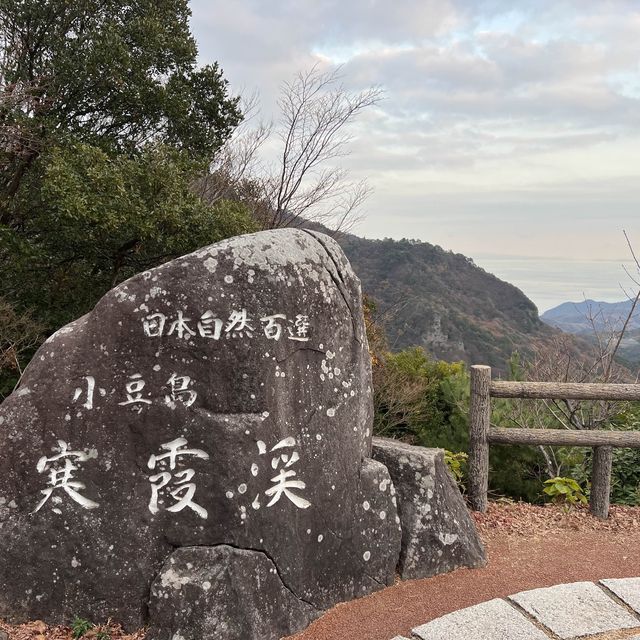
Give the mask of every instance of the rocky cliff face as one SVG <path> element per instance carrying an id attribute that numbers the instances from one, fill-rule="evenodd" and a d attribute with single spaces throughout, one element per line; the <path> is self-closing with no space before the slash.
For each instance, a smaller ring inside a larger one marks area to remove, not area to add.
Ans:
<path id="1" fill-rule="evenodd" d="M 548 340 L 556 331 L 539 320 L 536 307 L 520 290 L 476 266 L 471 259 L 430 244 L 416 241 L 370 240 L 346 234 L 337 238 L 362 283 L 364 293 L 376 302 L 379 317 L 383 319 L 391 347 L 397 349 L 419 344 L 436 357 L 447 360 L 463 360 L 472 364 L 487 364 L 499 371 L 504 371 L 507 360 L 515 350 L 526 353 L 535 342 Z"/>

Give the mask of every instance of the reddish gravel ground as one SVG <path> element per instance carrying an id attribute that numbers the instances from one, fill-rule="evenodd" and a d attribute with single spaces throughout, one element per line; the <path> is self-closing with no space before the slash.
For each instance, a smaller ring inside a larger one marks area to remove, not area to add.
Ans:
<path id="1" fill-rule="evenodd" d="M 591 517 L 584 508 L 565 513 L 561 507 L 506 503 L 492 503 L 487 514 L 475 514 L 480 533 L 487 546 L 489 564 L 483 569 L 461 569 L 448 574 L 422 580 L 402 582 L 362 599 L 334 607 L 303 632 L 288 639 L 295 640 L 389 640 L 398 634 L 407 636 L 411 628 L 452 611 L 497 597 L 503 597 L 527 589 L 583 580 L 640 576 L 640 555 L 637 550 L 640 539 L 640 508 L 612 507 L 609 520 L 601 521 Z M 11 640 L 71 640 L 69 628 L 50 628 L 39 621 L 13 628 L 0 622 L 0 629 L 8 633 Z M 115 627 L 97 629 L 82 637 L 93 640 L 101 629 L 113 640 L 143 640 L 144 634 L 124 635 Z"/>
<path id="2" fill-rule="evenodd" d="M 504 597 L 523 590 L 582 580 L 640 576 L 640 555 L 637 550 L 640 539 L 640 508 L 613 507 L 608 521 L 596 520 L 583 508 L 566 514 L 561 507 L 521 504 L 490 504 L 488 514 L 474 514 L 488 553 L 489 564 L 483 569 L 463 569 L 427 579 L 403 582 L 359 600 L 334 607 L 303 632 L 289 638 L 297 640 L 336 640 L 346 638 L 357 640 L 389 640 L 396 635 L 409 635 L 410 629 L 447 613 L 497 597 Z"/>

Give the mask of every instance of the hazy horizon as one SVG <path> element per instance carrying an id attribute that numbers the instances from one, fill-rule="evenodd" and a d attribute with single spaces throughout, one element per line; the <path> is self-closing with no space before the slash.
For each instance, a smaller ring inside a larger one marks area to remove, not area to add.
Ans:
<path id="1" fill-rule="evenodd" d="M 630 261 L 548 258 L 531 256 L 523 257 L 491 255 L 470 256 L 478 266 L 517 287 L 537 305 L 540 314 L 565 302 L 579 303 L 589 299 L 599 302 L 619 302 L 627 299 L 626 291 L 635 293 L 638 288 L 624 271 L 623 264 L 633 276 L 635 267 Z"/>
<path id="2" fill-rule="evenodd" d="M 600 302 L 619 302 L 627 299 L 637 292 L 639 285 L 635 284 L 625 270 L 638 281 L 637 267 L 631 259 L 622 260 L 608 259 L 585 259 L 536 256 L 522 256 L 481 253 L 474 255 L 465 255 L 473 260 L 475 265 L 520 289 L 537 306 L 540 316 L 546 311 L 566 302 L 580 303 L 589 300 Z M 369 239 L 384 239 L 362 234 L 357 227 L 350 232 Z M 441 247 L 448 251 L 448 247 Z"/>

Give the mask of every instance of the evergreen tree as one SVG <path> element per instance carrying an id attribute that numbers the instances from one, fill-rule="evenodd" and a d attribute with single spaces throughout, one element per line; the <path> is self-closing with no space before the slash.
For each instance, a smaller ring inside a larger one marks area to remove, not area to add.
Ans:
<path id="1" fill-rule="evenodd" d="M 0 318 L 31 318 L 41 330 L 39 341 L 68 321 L 88 311 L 107 290 L 129 276 L 205 245 L 256 228 L 243 206 L 224 200 L 209 206 L 193 193 L 192 184 L 207 171 L 212 158 L 242 119 L 237 98 L 229 95 L 227 82 L 216 64 L 197 67 L 197 48 L 188 26 L 190 11 L 185 0 L 0 0 L 0 307 L 5 310 Z M 8 320 L 0 324 L 0 342 L 10 356 L 0 361 L 0 391 L 10 389 L 34 350 L 34 340 L 16 343 Z"/>

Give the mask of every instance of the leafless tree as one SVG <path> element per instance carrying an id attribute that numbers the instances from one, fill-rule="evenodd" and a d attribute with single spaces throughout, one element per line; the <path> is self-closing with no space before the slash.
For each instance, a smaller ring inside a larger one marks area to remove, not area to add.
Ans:
<path id="1" fill-rule="evenodd" d="M 36 85 L 5 83 L 1 72 L 0 75 L 0 165 L 1 175 L 0 180 L 7 183 L 10 194 L 16 190 L 25 168 L 37 155 L 40 149 L 40 140 L 26 124 L 29 114 L 38 108 L 40 90 Z M 20 113 L 24 118 L 15 117 Z"/>
<path id="2" fill-rule="evenodd" d="M 0 371 L 10 372 L 22 376 L 21 359 L 42 340 L 43 327 L 28 313 L 18 313 L 8 301 L 0 296 Z"/>
<path id="3" fill-rule="evenodd" d="M 523 371 L 525 379 L 536 381 L 561 382 L 615 383 L 637 381 L 638 377 L 616 361 L 621 344 L 640 301 L 640 281 L 627 271 L 638 290 L 634 293 L 625 292 L 631 304 L 628 313 L 614 321 L 604 316 L 602 309 L 589 307 L 586 318 L 591 326 L 591 343 L 583 339 L 577 344 L 575 337 L 565 334 L 556 335 L 549 341 L 535 348 L 531 357 L 524 362 Z M 583 401 L 563 399 L 559 400 L 513 401 L 509 420 L 518 427 L 574 429 L 578 430 L 607 428 L 624 407 L 624 403 L 612 401 Z M 549 477 L 562 475 L 560 462 L 551 447 L 541 446 L 540 450 L 545 459 Z M 640 263 L 625 232 L 625 238 L 637 269 L 640 273 Z"/>
<path id="4" fill-rule="evenodd" d="M 243 201 L 253 208 L 261 195 L 257 177 L 262 171 L 262 164 L 260 158 L 260 150 L 270 136 L 273 128 L 271 124 L 256 120 L 259 106 L 257 93 L 241 99 L 241 108 L 244 119 L 224 145 L 220 148 L 210 166 L 208 174 L 199 179 L 195 186 L 199 195 L 210 204 L 224 198 Z"/>
<path id="5" fill-rule="evenodd" d="M 422 422 L 426 423 L 431 416 L 432 407 L 424 401 L 429 389 L 430 381 L 424 376 L 416 376 L 398 367 L 383 361 L 378 361 L 373 368 L 374 405 L 376 409 L 374 416 L 374 433 L 381 436 L 390 435 L 400 427 L 411 422 L 418 424 Z"/>
<path id="6" fill-rule="evenodd" d="M 298 74 L 294 80 L 283 84 L 278 102 L 280 117 L 274 125 L 260 124 L 255 128 L 240 132 L 221 152 L 214 163 L 211 174 L 201 183 L 202 194 L 209 201 L 231 195 L 250 205 L 259 224 L 264 228 L 299 226 L 307 222 L 322 223 L 335 231 L 348 229 L 357 220 L 357 210 L 371 191 L 365 182 L 350 180 L 348 171 L 334 163 L 349 153 L 349 144 L 352 139 L 347 128 L 364 109 L 377 103 L 381 98 L 381 89 L 372 88 L 356 93 L 350 92 L 342 83 L 339 69 L 325 72 L 314 66 L 311 70 Z M 279 148 L 277 161 L 270 163 L 258 157 L 273 136 Z"/>

